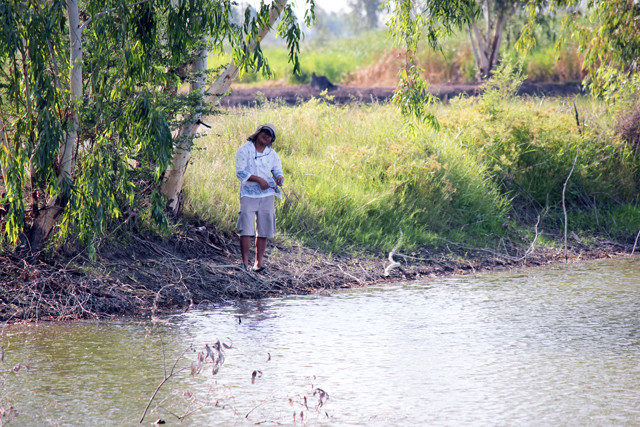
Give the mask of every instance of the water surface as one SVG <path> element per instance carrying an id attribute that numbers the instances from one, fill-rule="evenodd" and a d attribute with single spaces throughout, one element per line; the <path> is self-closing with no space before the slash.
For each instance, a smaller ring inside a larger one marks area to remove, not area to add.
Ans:
<path id="1" fill-rule="evenodd" d="M 623 259 L 450 278 L 345 291 L 328 296 L 308 296 L 233 303 L 214 309 L 178 314 L 159 324 L 143 321 L 55 324 L 5 328 L 2 339 L 6 359 L 0 366 L 4 383 L 1 402 L 6 409 L 11 403 L 20 413 L 15 425 L 136 425 L 153 391 L 183 352 L 188 350 L 176 365 L 176 374 L 161 389 L 143 423 L 147 425 L 160 418 L 176 426 L 176 416 L 194 410 L 181 425 L 216 425 L 291 424 L 300 422 L 300 412 L 311 425 L 341 426 L 350 425 L 529 425 L 533 426 L 640 425 L 640 258 Z M 211 365 L 193 377 L 185 370 L 203 348 L 218 341 L 233 344 L 218 375 L 211 375 Z M 330 396 L 319 408 L 319 388 Z"/>

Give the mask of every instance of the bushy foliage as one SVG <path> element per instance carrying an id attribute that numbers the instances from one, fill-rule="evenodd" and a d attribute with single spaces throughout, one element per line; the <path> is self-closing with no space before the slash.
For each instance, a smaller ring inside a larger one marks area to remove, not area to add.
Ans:
<path id="1" fill-rule="evenodd" d="M 488 111 L 482 101 L 476 105 L 467 100 L 454 101 L 452 108 L 464 108 L 464 117 L 449 113 L 443 127 L 459 129 L 463 143 L 471 147 L 479 162 L 485 164 L 489 178 L 500 186 L 501 193 L 512 201 L 512 216 L 526 218 L 547 212 L 551 228 L 559 227 L 558 212 L 562 202 L 562 189 L 577 156 L 576 167 L 567 185 L 566 204 L 571 212 L 588 212 L 596 223 L 599 210 L 601 222 L 607 210 L 616 211 L 616 207 L 628 204 L 637 206 L 640 183 L 638 172 L 640 165 L 628 144 L 618 138 L 612 130 L 611 116 L 615 113 L 606 110 L 602 104 L 589 99 L 565 100 L 535 100 L 526 101 L 506 98 L 499 101 L 492 100 L 492 110 Z M 608 230 L 623 230 L 625 234 L 632 231 L 619 225 Z M 576 122 L 576 110 L 580 123 Z"/>
<path id="2" fill-rule="evenodd" d="M 291 72 L 285 50 L 276 43 L 263 48 L 269 58 L 274 79 L 293 84 L 304 84 L 310 81 L 311 72 L 327 76 L 333 83 L 348 84 L 355 80 L 357 85 L 382 85 L 376 78 L 380 73 L 380 68 L 385 67 L 385 75 L 392 76 L 381 83 L 385 86 L 396 86 L 399 67 L 403 66 L 404 55 L 399 55 L 385 28 L 347 37 L 316 40 L 305 40 L 301 45 L 301 73 L 297 75 Z M 583 70 L 584 54 L 571 39 L 560 45 L 555 45 L 561 34 L 562 13 L 547 17 L 543 24 L 532 31 L 537 44 L 527 51 L 522 66 L 529 81 L 581 81 L 587 73 Z M 450 35 L 438 39 L 438 46 L 434 49 L 424 37 L 418 39 L 418 47 L 415 53 L 415 62 L 428 83 L 473 82 L 478 80 L 478 74 L 466 29 L 459 30 L 453 29 Z M 515 44 L 524 21 L 519 16 L 511 22 L 505 35 L 505 42 L 501 51 L 501 57 L 510 58 L 516 54 Z M 244 73 L 239 81 L 246 84 L 263 84 L 269 79 L 259 73 Z M 210 67 L 222 64 L 227 59 L 211 57 Z M 370 70 L 379 70 L 367 79 L 357 79 L 358 74 L 366 74 Z M 388 61 L 389 57 L 397 58 L 393 61 Z"/>
<path id="3" fill-rule="evenodd" d="M 207 47 L 219 53 L 225 44 L 231 46 L 231 55 L 240 69 L 270 72 L 259 43 L 261 29 L 270 28 L 272 11 L 282 9 L 277 30 L 286 43 L 288 59 L 296 70 L 299 66 L 297 55 L 301 34 L 291 4 L 261 2 L 258 10 L 247 8 L 244 19 L 232 20 L 232 1 L 163 1 L 128 3 L 118 0 L 103 2 L 29 2 L 13 0 L 0 3 L 0 163 L 2 174 L 0 185 L 0 244 L 20 245 L 36 255 L 55 227 L 61 238 L 77 238 L 92 255 L 94 242 L 109 226 L 123 218 L 150 218 L 160 225 L 168 223 L 163 213 L 165 202 L 158 191 L 176 148 L 188 149 L 193 135 L 182 135 L 174 141 L 172 134 L 191 117 L 211 111 L 200 108 L 203 92 L 184 95 L 178 89 L 197 78 L 189 73 L 190 63 Z"/>

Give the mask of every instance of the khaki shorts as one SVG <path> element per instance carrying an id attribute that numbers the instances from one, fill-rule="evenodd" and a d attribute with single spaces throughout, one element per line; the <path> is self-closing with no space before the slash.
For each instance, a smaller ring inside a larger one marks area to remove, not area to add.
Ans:
<path id="1" fill-rule="evenodd" d="M 275 231 L 276 221 L 274 203 L 274 196 L 256 198 L 248 197 L 240 197 L 240 210 L 237 225 L 238 233 L 242 236 L 256 236 L 256 231 L 255 223 L 257 223 L 257 237 L 273 238 Z"/>

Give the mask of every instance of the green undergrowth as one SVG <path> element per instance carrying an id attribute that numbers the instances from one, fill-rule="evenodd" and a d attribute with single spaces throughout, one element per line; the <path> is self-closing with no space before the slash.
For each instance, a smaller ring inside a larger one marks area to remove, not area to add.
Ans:
<path id="1" fill-rule="evenodd" d="M 639 159 L 634 159 L 632 150 L 612 132 L 612 117 L 603 104 L 589 99 L 558 99 L 514 98 L 505 88 L 481 98 L 458 98 L 435 107 L 440 126 L 439 132 L 419 124 L 414 132 L 408 132 L 397 109 L 390 105 L 335 106 L 318 99 L 294 107 L 266 104 L 259 108 L 234 110 L 208 120 L 214 127 L 198 141 L 185 179 L 185 211 L 216 223 L 223 230 L 233 231 L 239 207 L 238 194 L 239 183 L 234 172 L 234 154 L 259 123 L 270 122 L 277 125 L 278 138 L 274 145 L 283 160 L 285 174 L 284 199 L 277 204 L 278 229 L 284 235 L 330 251 L 367 249 L 388 251 L 399 241 L 401 229 L 403 249 L 442 245 L 451 240 L 469 246 L 492 246 L 505 239 L 526 244 L 535 237 L 534 229 L 543 233 L 538 243 L 554 238 L 563 227 L 562 195 L 564 183 L 576 161 L 565 191 L 565 204 L 569 217 L 569 229 L 581 235 L 595 232 L 630 241 L 640 229 L 639 184 Z M 576 122 L 575 108 L 579 111 L 580 130 Z"/>

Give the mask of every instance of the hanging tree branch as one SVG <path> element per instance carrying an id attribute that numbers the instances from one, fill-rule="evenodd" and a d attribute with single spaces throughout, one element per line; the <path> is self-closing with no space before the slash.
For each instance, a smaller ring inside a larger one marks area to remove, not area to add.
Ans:
<path id="1" fill-rule="evenodd" d="M 116 11 L 117 10 L 122 8 L 123 6 L 119 6 L 120 7 L 115 7 L 98 13 L 94 15 L 86 21 L 79 27 L 80 31 L 81 31 L 95 19 L 99 17 Z M 126 8 L 128 8 L 136 6 L 154 0 L 141 0 L 134 3 L 127 5 L 124 6 Z"/>

